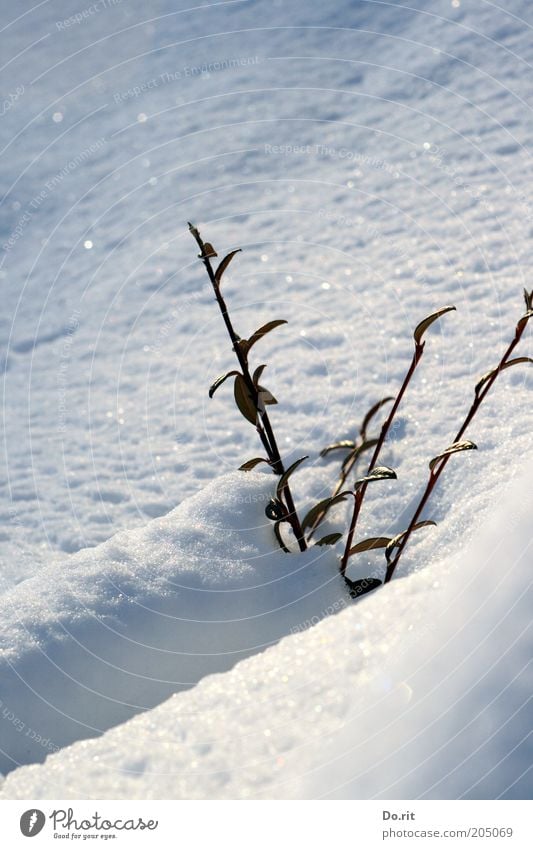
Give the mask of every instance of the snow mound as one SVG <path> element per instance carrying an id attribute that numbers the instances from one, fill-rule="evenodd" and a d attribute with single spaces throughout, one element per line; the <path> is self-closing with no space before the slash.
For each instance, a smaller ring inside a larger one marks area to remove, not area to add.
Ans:
<path id="1" fill-rule="evenodd" d="M 4 781 L 1 798 L 337 798 L 530 798 L 530 771 L 533 756 L 528 705 L 532 691 L 530 473 L 514 490 L 461 557 L 452 562 L 437 558 L 427 569 L 392 584 L 303 633 L 291 635 L 260 655 L 246 660 L 224 675 L 210 676 L 189 692 L 175 695 L 165 703 L 94 740 L 82 741 L 49 758 L 44 766 L 21 767 Z"/>
<path id="2" fill-rule="evenodd" d="M 199 681 L 206 674 L 226 670 L 241 659 L 276 642 L 287 633 L 350 603 L 333 552 L 317 547 L 295 558 L 280 551 L 264 509 L 274 490 L 273 476 L 259 473 L 233 473 L 224 476 L 162 518 L 156 519 L 141 529 L 120 533 L 96 548 L 84 550 L 21 583 L 0 598 L 0 772 L 6 773 L 18 765 L 42 760 L 51 752 L 81 738 L 91 737 Z"/>

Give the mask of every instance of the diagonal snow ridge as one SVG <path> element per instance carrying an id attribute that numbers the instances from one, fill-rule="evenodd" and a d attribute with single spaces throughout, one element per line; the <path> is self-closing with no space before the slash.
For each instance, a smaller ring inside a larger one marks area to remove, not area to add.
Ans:
<path id="1" fill-rule="evenodd" d="M 268 474 L 235 472 L 225 475 L 166 515 L 137 530 L 120 532 L 97 548 L 83 550 L 21 583 L 0 598 L 0 772 L 7 773 L 16 766 L 43 760 L 49 753 L 79 739 L 94 736 L 140 712 L 153 707 L 177 691 L 191 687 L 207 674 L 227 670 L 240 660 L 271 645 L 292 630 L 350 604 L 333 551 L 318 547 L 294 557 L 280 551 L 264 509 L 274 490 L 274 478 Z"/>
<path id="2" fill-rule="evenodd" d="M 248 799 L 279 798 L 414 799 L 418 798 L 451 799 L 530 798 L 532 657 L 531 610 L 531 468 L 521 480 L 512 482 L 505 497 L 459 556 L 436 558 L 428 567 L 390 585 L 304 632 L 289 635 L 267 651 L 245 660 L 223 675 L 207 676 L 196 686 L 94 739 L 79 742 L 48 758 L 45 764 L 24 767 L 9 774 L 0 790 L 0 798 Z"/>

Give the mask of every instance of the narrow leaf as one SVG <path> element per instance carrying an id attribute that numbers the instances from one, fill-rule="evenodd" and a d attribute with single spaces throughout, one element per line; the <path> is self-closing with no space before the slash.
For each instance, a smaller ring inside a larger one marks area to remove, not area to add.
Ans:
<path id="1" fill-rule="evenodd" d="M 430 461 L 429 466 L 430 471 L 433 471 L 434 466 L 443 458 L 452 454 L 467 450 L 477 449 L 477 445 L 467 439 L 466 441 L 457 442 L 453 444 L 443 452 Z"/>
<path id="2" fill-rule="evenodd" d="M 266 364 L 261 364 L 254 371 L 252 380 L 256 388 L 265 368 L 266 368 Z"/>
<path id="3" fill-rule="evenodd" d="M 370 408 L 364 418 L 360 428 L 360 433 L 363 439 L 365 438 L 367 428 L 371 420 L 379 410 L 383 406 L 387 403 L 394 400 L 394 396 L 387 396 L 376 403 Z"/>
<path id="4" fill-rule="evenodd" d="M 353 452 L 344 459 L 342 466 L 342 470 L 345 471 L 346 467 L 350 464 L 354 464 L 359 457 L 366 451 L 376 446 L 379 440 L 375 439 L 370 439 L 372 440 L 367 440 L 363 443 L 355 448 Z"/>
<path id="5" fill-rule="evenodd" d="M 286 545 L 283 540 L 280 527 L 281 523 L 280 521 L 277 521 L 274 526 L 274 531 L 279 545 L 281 549 L 287 553 L 290 553 L 290 549 Z"/>
<path id="6" fill-rule="evenodd" d="M 236 350 L 237 346 L 242 353 L 245 359 L 247 359 L 248 352 L 249 348 L 248 341 L 239 337 L 236 343 L 235 350 Z"/>
<path id="7" fill-rule="evenodd" d="M 308 454 L 293 463 L 284 473 L 280 478 L 277 487 L 277 491 L 278 497 L 281 497 L 282 492 L 290 477 L 293 473 L 299 466 L 303 462 L 308 458 Z"/>
<path id="8" fill-rule="evenodd" d="M 230 252 L 220 263 L 217 268 L 215 272 L 215 279 L 218 284 L 220 284 L 221 279 L 226 269 L 235 255 L 243 249 L 239 248 Z"/>
<path id="9" fill-rule="evenodd" d="M 397 475 L 396 472 L 388 467 L 382 466 L 377 466 L 366 476 L 356 481 L 354 488 L 357 488 L 364 483 L 378 480 L 389 479 L 397 479 Z"/>
<path id="10" fill-rule="evenodd" d="M 522 332 L 527 324 L 529 320 L 533 315 L 533 310 L 528 310 L 520 319 L 517 325 L 517 332 Z"/>
<path id="11" fill-rule="evenodd" d="M 414 338 L 417 345 L 421 344 L 423 334 L 435 321 L 447 312 L 456 310 L 456 306 L 446 306 L 431 314 L 418 324 L 414 332 Z"/>
<path id="12" fill-rule="evenodd" d="M 342 493 L 334 497 L 329 497 L 319 502 L 312 508 L 308 512 L 305 516 L 302 522 L 302 529 L 304 530 L 308 527 L 312 526 L 319 515 L 320 516 L 323 512 L 325 514 L 336 504 L 345 501 L 347 493 Z"/>
<path id="13" fill-rule="evenodd" d="M 368 538 L 358 543 L 349 550 L 349 556 L 364 551 L 373 550 L 379 548 L 384 548 L 391 542 L 391 538 L 379 537 L 374 538 Z"/>
<path id="14" fill-rule="evenodd" d="M 259 400 L 265 405 L 274 405 L 278 403 L 276 399 L 269 390 L 264 387 L 260 385 L 257 385 L 257 389 L 259 394 Z"/>
<path id="15" fill-rule="evenodd" d="M 382 585 L 382 580 L 371 578 L 360 579 L 355 581 L 345 578 L 345 580 L 348 586 L 351 597 L 355 599 L 367 593 L 372 591 Z"/>
<path id="16" fill-rule="evenodd" d="M 340 538 L 341 540 L 343 533 L 333 533 L 326 535 L 316 542 L 315 545 L 319 546 L 332 545 L 336 544 Z"/>
<path id="17" fill-rule="evenodd" d="M 385 551 L 385 555 L 388 563 L 390 562 L 392 551 L 393 553 L 394 548 L 398 547 L 402 542 L 408 531 L 406 530 L 392 538 L 387 545 Z M 425 520 L 414 524 L 412 530 L 417 530 L 423 527 L 430 526 L 436 526 L 436 522 L 432 520 Z"/>
<path id="18" fill-rule="evenodd" d="M 214 394 L 219 387 L 225 380 L 231 376 L 239 375 L 241 373 L 235 370 L 232 370 L 218 377 L 211 386 L 209 390 L 209 397 L 213 398 Z"/>
<path id="19" fill-rule="evenodd" d="M 273 320 L 260 327 L 248 340 L 242 340 L 242 346 L 246 355 L 247 355 L 252 346 L 267 334 L 277 327 L 287 323 L 287 320 Z"/>
<path id="20" fill-rule="evenodd" d="M 526 362 L 533 362 L 533 358 L 529 357 L 519 357 L 508 361 L 486 373 L 477 383 L 475 389 L 475 394 L 478 395 L 484 384 L 496 374 L 514 365 Z"/>
<path id="21" fill-rule="evenodd" d="M 265 509 L 265 513 L 268 518 L 274 521 L 285 521 L 285 512 L 282 504 L 278 500 L 273 498 L 269 502 Z"/>
<path id="22" fill-rule="evenodd" d="M 270 466 L 270 462 L 266 459 L 261 457 L 256 457 L 242 464 L 239 468 L 240 471 L 250 471 L 254 468 L 261 463 L 265 463 Z"/>
<path id="23" fill-rule="evenodd" d="M 202 252 L 198 257 L 202 259 L 215 257 L 218 255 L 211 243 L 205 242 L 202 247 Z"/>
<path id="24" fill-rule="evenodd" d="M 238 408 L 244 417 L 253 424 L 255 425 L 258 413 L 254 402 L 250 395 L 243 376 L 239 373 L 236 374 L 234 386 L 234 397 Z"/>
<path id="25" fill-rule="evenodd" d="M 356 448 L 356 443 L 352 440 L 344 440 L 336 443 L 330 444 L 320 451 L 320 456 L 324 457 L 331 452 L 338 450 L 351 450 Z"/>

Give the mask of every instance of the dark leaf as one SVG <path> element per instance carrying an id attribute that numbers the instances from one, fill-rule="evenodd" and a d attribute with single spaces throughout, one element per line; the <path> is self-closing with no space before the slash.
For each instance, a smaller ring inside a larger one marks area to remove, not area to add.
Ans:
<path id="1" fill-rule="evenodd" d="M 442 459 L 452 454 L 467 450 L 477 449 L 477 445 L 468 440 L 454 443 L 443 452 L 430 461 L 429 466 L 430 471 L 433 471 L 434 466 Z"/>
<path id="2" fill-rule="evenodd" d="M 332 545 L 336 544 L 343 534 L 336 532 L 338 533 L 333 533 L 326 535 L 316 542 L 315 545 L 320 546 L 328 545 Z"/>
<path id="3" fill-rule="evenodd" d="M 525 287 L 523 291 L 524 295 L 524 298 L 526 306 L 526 311 L 528 312 L 533 310 L 533 290 L 529 293 Z"/>
<path id="4" fill-rule="evenodd" d="M 225 380 L 231 376 L 239 375 L 241 373 L 235 370 L 232 370 L 218 377 L 211 386 L 209 390 L 209 397 L 212 398 L 214 394 L 219 387 Z"/>
<path id="5" fill-rule="evenodd" d="M 391 539 L 387 545 L 385 550 L 385 554 L 388 564 L 390 561 L 393 550 L 401 544 L 407 533 L 407 530 L 402 532 Z M 432 520 L 425 520 L 414 524 L 412 530 L 416 530 L 428 526 L 436 526 L 436 522 Z"/>
<path id="6" fill-rule="evenodd" d="M 381 579 L 369 578 L 352 581 L 346 577 L 345 580 L 348 586 L 351 597 L 355 599 L 378 588 L 382 583 Z"/>
<path id="7" fill-rule="evenodd" d="M 256 388 L 264 370 L 266 368 L 266 364 L 261 364 L 254 371 L 252 380 Z"/>
<path id="8" fill-rule="evenodd" d="M 247 340 L 239 337 L 234 348 L 235 350 L 239 349 L 245 359 L 247 359 L 248 349 L 248 344 Z"/>
<path id="9" fill-rule="evenodd" d="M 276 499 L 271 499 L 265 509 L 265 513 L 268 518 L 274 521 L 283 521 L 285 517 L 285 511 L 282 504 Z"/>
<path id="10" fill-rule="evenodd" d="M 203 244 L 202 252 L 198 257 L 202 259 L 215 257 L 218 255 L 214 248 L 208 241 Z"/>
<path id="11" fill-rule="evenodd" d="M 360 433 L 363 439 L 365 439 L 366 431 L 371 420 L 380 409 L 387 403 L 394 400 L 394 396 L 387 396 L 376 403 L 371 407 L 365 416 L 361 425 L 360 429 Z"/>
<path id="12" fill-rule="evenodd" d="M 312 508 L 308 512 L 305 516 L 302 522 L 302 530 L 312 526 L 317 518 L 324 512 L 324 516 L 335 504 L 345 501 L 347 493 L 341 493 L 338 495 L 333 497 L 329 497 L 319 502 Z"/>
<path id="13" fill-rule="evenodd" d="M 517 332 L 522 333 L 529 320 L 533 315 L 533 310 L 528 310 L 520 319 L 517 325 Z"/>
<path id="14" fill-rule="evenodd" d="M 351 450 L 356 448 L 356 443 L 351 440 L 344 440 L 333 444 L 330 444 L 320 451 L 320 456 L 324 457 L 331 452 L 338 450 Z"/>
<path id="15" fill-rule="evenodd" d="M 280 478 L 277 487 L 277 491 L 278 497 L 281 497 L 282 492 L 290 477 L 293 473 L 299 466 L 303 462 L 308 458 L 308 454 L 293 463 L 284 473 Z"/>
<path id="16" fill-rule="evenodd" d="M 246 419 L 255 425 L 258 412 L 254 402 L 249 392 L 244 379 L 240 373 L 237 373 L 234 385 L 234 393 L 235 401 L 239 410 Z"/>
<path id="17" fill-rule="evenodd" d="M 255 468 L 258 464 L 263 463 L 270 465 L 269 461 L 267 459 L 260 457 L 256 457 L 242 464 L 239 468 L 240 471 L 249 471 Z"/>
<path id="18" fill-rule="evenodd" d="M 290 549 L 286 545 L 283 540 L 281 533 L 281 527 L 280 529 L 281 522 L 277 520 L 274 526 L 274 531 L 279 545 L 281 549 L 287 553 L 290 553 Z"/>
<path id="19" fill-rule="evenodd" d="M 384 548 L 391 542 L 391 538 L 379 537 L 374 538 L 368 538 L 358 543 L 351 548 L 348 554 L 349 556 L 364 551 L 374 550 L 378 548 Z"/>
<path id="20" fill-rule="evenodd" d="M 277 327 L 287 323 L 287 320 L 273 320 L 260 327 L 248 340 L 243 340 L 240 344 L 243 353 L 247 356 L 252 346 L 267 334 Z"/>
<path id="21" fill-rule="evenodd" d="M 224 273 L 229 264 L 235 255 L 243 249 L 239 248 L 230 252 L 220 263 L 217 268 L 215 272 L 215 281 L 219 284 Z"/>
<path id="22" fill-rule="evenodd" d="M 457 310 L 455 306 L 446 306 L 431 314 L 418 324 L 414 332 L 414 338 L 417 345 L 421 344 L 423 334 L 436 320 L 449 311 Z"/>
<path id="23" fill-rule="evenodd" d="M 278 403 L 276 399 L 269 390 L 264 387 L 260 385 L 257 385 L 257 389 L 259 394 L 259 401 L 264 405 L 274 405 Z"/>
<path id="24" fill-rule="evenodd" d="M 389 479 L 396 479 L 397 477 L 396 472 L 388 467 L 382 466 L 377 466 L 366 476 L 356 481 L 354 488 L 358 488 L 362 484 L 378 480 Z"/>
<path id="25" fill-rule="evenodd" d="M 343 471 L 345 471 L 348 465 L 353 465 L 357 460 L 364 452 L 376 446 L 379 440 L 375 439 L 370 439 L 372 440 L 367 440 L 363 443 L 355 448 L 355 450 L 349 455 L 344 459 L 342 466 Z"/>
<path id="26" fill-rule="evenodd" d="M 475 389 L 475 394 L 478 395 L 480 390 L 487 381 L 492 378 L 492 376 L 514 365 L 526 362 L 533 362 L 533 358 L 529 357 L 519 357 L 507 361 L 501 365 L 485 374 L 477 383 Z"/>

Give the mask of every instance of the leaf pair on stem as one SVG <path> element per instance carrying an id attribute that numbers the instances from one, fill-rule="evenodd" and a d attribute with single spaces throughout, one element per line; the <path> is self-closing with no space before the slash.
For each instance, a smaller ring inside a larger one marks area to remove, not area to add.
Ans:
<path id="1" fill-rule="evenodd" d="M 500 373 L 510 367 L 527 362 L 533 362 L 531 357 L 518 357 L 511 360 L 511 355 L 521 338 L 529 320 L 533 315 L 533 291 L 523 290 L 527 310 L 516 325 L 514 337 L 497 366 L 482 376 L 475 386 L 473 402 L 451 445 L 430 461 L 428 482 L 406 530 L 391 538 L 387 537 L 368 538 L 353 545 L 353 539 L 368 483 L 388 433 L 403 396 L 422 356 L 425 344 L 422 340 L 423 334 L 435 320 L 455 307 L 445 307 L 423 320 L 417 327 L 414 334 L 415 350 L 410 366 L 388 417 L 383 425 L 368 468 L 367 477 L 356 483 L 353 493 L 354 505 L 345 548 L 341 563 L 341 574 L 345 575 L 350 557 L 362 552 L 384 547 L 386 561 L 385 584 L 392 579 L 401 557 L 413 532 L 429 525 L 436 525 L 433 521 L 419 519 L 440 477 L 452 455 L 478 447 L 471 441 L 463 439 L 463 436 Z M 328 453 L 334 446 L 328 446 L 324 453 Z M 341 477 L 346 469 L 342 466 Z"/>
<path id="2" fill-rule="evenodd" d="M 426 330 L 445 313 L 455 310 L 455 306 L 446 306 L 427 317 L 418 324 L 414 332 L 415 348 L 409 368 L 402 384 L 396 396 L 386 397 L 373 406 L 366 415 L 360 429 L 360 441 L 352 450 L 348 460 L 344 462 L 338 484 L 342 479 L 343 485 L 350 470 L 364 450 L 374 448 L 368 468 L 366 476 L 357 481 L 352 492 L 354 503 L 345 546 L 340 568 L 342 576 L 346 576 L 349 558 L 355 553 L 353 543 L 358 520 L 369 483 L 378 480 L 395 478 L 396 474 L 392 470 L 379 474 L 381 469 L 376 465 L 404 395 L 423 355 L 425 344 L 423 337 Z M 383 424 L 378 439 L 367 440 L 367 429 L 370 421 L 383 405 L 392 401 L 393 402 L 388 416 Z M 323 455 L 336 448 L 329 445 L 324 451 Z"/>
<path id="3" fill-rule="evenodd" d="M 486 374 L 477 382 L 474 392 L 474 399 L 470 408 L 450 447 L 435 457 L 429 464 L 429 477 L 423 493 L 409 525 L 397 547 L 397 551 L 393 559 L 387 561 L 385 583 L 389 582 L 392 578 L 411 535 L 419 523 L 419 519 L 435 487 L 451 456 L 456 453 L 478 448 L 472 441 L 462 439 L 465 433 L 491 389 L 499 375 L 508 368 L 526 362 L 533 362 L 531 357 L 520 357 L 511 359 L 511 355 L 520 341 L 530 319 L 533 315 L 533 289 L 530 293 L 524 289 L 524 298 L 526 306 L 526 312 L 521 317 L 516 325 L 514 337 L 502 356 L 498 365 Z"/>

